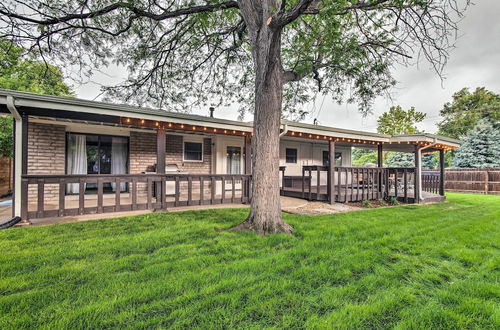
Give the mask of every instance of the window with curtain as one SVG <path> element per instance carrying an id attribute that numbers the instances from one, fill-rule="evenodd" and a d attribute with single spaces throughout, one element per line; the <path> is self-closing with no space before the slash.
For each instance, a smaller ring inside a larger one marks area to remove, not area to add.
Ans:
<path id="1" fill-rule="evenodd" d="M 129 142 L 127 137 L 89 134 L 79 134 L 69 133 L 67 136 L 67 165 L 66 170 L 67 174 L 128 174 L 128 161 L 129 157 L 128 152 L 128 146 Z M 79 184 L 69 184 L 67 188 L 67 193 L 72 194 L 78 193 L 79 188 Z M 116 191 L 116 183 L 104 183 L 104 192 L 112 192 Z M 97 192 L 97 184 L 92 184 L 88 183 L 85 188 L 86 193 Z M 127 183 L 121 183 L 119 189 L 123 192 L 127 190 Z"/>

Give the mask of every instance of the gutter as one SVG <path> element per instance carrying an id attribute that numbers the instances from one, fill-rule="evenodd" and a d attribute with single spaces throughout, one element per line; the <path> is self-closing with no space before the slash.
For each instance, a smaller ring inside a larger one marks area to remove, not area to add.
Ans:
<path id="1" fill-rule="evenodd" d="M 283 127 L 283 131 L 279 134 L 279 138 L 280 138 L 285 135 L 288 131 L 288 124 L 284 124 Z"/>
<path id="2" fill-rule="evenodd" d="M 13 96 L 9 95 L 7 95 L 7 100 L 6 105 L 8 109 L 12 115 L 15 119 L 17 122 L 17 120 L 21 120 L 21 117 L 15 105 L 15 100 Z"/>

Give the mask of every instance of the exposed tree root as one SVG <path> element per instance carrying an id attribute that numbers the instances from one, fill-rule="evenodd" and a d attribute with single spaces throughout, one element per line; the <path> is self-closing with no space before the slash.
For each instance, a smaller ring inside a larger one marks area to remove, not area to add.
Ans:
<path id="1" fill-rule="evenodd" d="M 263 221 L 256 222 L 253 215 L 251 213 L 248 218 L 240 224 L 234 227 L 230 228 L 224 231 L 238 231 L 240 230 L 253 231 L 260 235 L 280 233 L 292 234 L 294 228 L 292 227 L 281 219 L 277 220 L 267 221 L 261 222 Z"/>

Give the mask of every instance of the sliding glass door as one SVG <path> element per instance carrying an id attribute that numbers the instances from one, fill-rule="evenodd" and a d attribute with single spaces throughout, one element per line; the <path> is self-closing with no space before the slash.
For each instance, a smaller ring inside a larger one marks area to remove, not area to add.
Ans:
<path id="1" fill-rule="evenodd" d="M 70 133 L 67 136 L 67 174 L 124 174 L 128 173 L 128 144 L 129 142 L 127 137 L 120 137 L 104 135 L 78 134 Z M 93 183 L 88 183 L 85 188 L 86 193 L 97 192 L 97 185 Z M 67 193 L 73 194 L 78 193 L 78 184 L 68 184 Z M 104 192 L 112 192 L 116 190 L 116 185 L 113 183 L 105 183 L 104 188 Z M 121 182 L 119 190 L 123 192 L 127 190 L 127 185 Z"/>

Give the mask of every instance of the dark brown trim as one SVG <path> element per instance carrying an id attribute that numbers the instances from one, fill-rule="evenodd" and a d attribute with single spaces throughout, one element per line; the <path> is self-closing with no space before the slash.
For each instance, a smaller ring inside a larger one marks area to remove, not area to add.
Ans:
<path id="1" fill-rule="evenodd" d="M 21 171 L 22 175 L 26 175 L 27 174 L 28 154 L 28 118 L 27 116 L 23 114 L 22 117 L 22 167 Z"/>
<path id="2" fill-rule="evenodd" d="M 439 194 L 442 196 L 446 195 L 445 194 L 445 157 L 444 150 L 440 149 L 439 152 L 440 175 L 439 180 L 440 178 L 439 187 Z"/>
<path id="3" fill-rule="evenodd" d="M 414 194 L 414 198 L 416 203 L 420 203 L 420 193 L 419 195 L 420 187 L 420 178 L 421 174 L 419 170 L 419 156 L 418 158 L 419 151 L 419 147 L 415 145 L 414 159 L 415 157 L 415 182 L 414 187 L 415 185 Z"/>
<path id="4" fill-rule="evenodd" d="M 158 128 L 157 131 L 157 161 L 156 172 L 159 174 L 165 174 L 166 150 L 166 133 L 164 128 Z"/>
<path id="5" fill-rule="evenodd" d="M 104 115 L 71 111 L 59 110 L 44 109 L 22 106 L 24 107 L 18 107 L 19 111 L 24 113 L 27 115 L 44 117 L 59 118 L 88 121 L 101 122 L 120 124 L 121 121 L 119 116 Z"/>
<path id="6" fill-rule="evenodd" d="M 328 181 L 327 186 L 329 196 L 330 204 L 334 204 L 336 200 L 335 195 L 334 174 L 335 172 L 335 142 L 333 141 L 329 141 L 329 161 L 327 183 Z"/>

